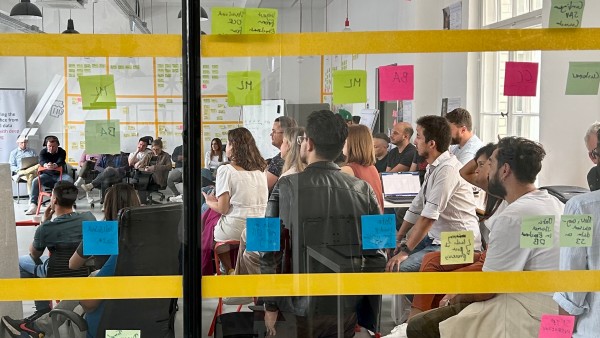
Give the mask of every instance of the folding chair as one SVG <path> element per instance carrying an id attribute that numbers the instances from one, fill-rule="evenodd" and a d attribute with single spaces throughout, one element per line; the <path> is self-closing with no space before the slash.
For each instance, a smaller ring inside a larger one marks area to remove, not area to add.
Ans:
<path id="1" fill-rule="evenodd" d="M 52 189 L 50 186 L 50 190 L 45 190 L 46 188 L 42 183 L 41 176 L 44 171 L 59 171 L 59 181 L 62 181 L 63 167 L 58 167 L 54 169 L 50 169 L 40 166 L 37 173 L 38 179 L 38 197 L 36 215 L 39 215 L 41 207 L 43 203 L 44 196 L 50 198 L 52 194 Z"/>
<path id="2" fill-rule="evenodd" d="M 221 275 L 220 263 L 220 259 L 219 254 L 221 254 L 229 252 L 231 258 L 232 264 L 235 264 L 239 248 L 240 241 L 236 240 L 229 240 L 231 241 L 220 242 L 216 243 L 214 250 L 215 270 L 217 275 Z M 217 317 L 221 315 L 223 310 L 223 299 L 219 297 L 217 307 L 215 311 L 211 325 L 209 329 L 208 336 L 212 336 L 215 328 Z M 239 305 L 236 312 L 240 312 L 243 305 Z"/>

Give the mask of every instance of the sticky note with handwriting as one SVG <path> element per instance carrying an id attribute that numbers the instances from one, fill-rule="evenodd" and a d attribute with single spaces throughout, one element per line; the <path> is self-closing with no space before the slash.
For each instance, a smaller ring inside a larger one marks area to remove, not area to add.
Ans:
<path id="1" fill-rule="evenodd" d="M 413 100 L 414 96 L 414 65 L 403 65 L 401 66 L 385 66 L 379 67 L 379 100 L 382 101 L 407 100 Z"/>
<path id="2" fill-rule="evenodd" d="M 367 72 L 363 70 L 341 70 L 337 71 L 333 71 L 333 104 L 356 103 L 362 103 L 367 101 L 367 86 L 366 82 L 367 78 Z"/>
<path id="3" fill-rule="evenodd" d="M 543 314 L 541 320 L 539 333 L 538 338 L 571 338 L 574 328 L 575 321 L 575 317 L 568 315 L 557 315 Z"/>
<path id="4" fill-rule="evenodd" d="M 506 62 L 505 70 L 504 93 L 505 96 L 536 96 L 538 72 L 538 63 L 530 62 Z"/>
<path id="5" fill-rule="evenodd" d="M 82 221 L 83 239 L 83 255 L 111 255 L 118 254 L 118 221 Z"/>
<path id="6" fill-rule="evenodd" d="M 261 105 L 261 73 L 258 71 L 239 71 L 235 72 L 227 72 L 228 103 L 229 107 L 247 105 Z"/>
<path id="7" fill-rule="evenodd" d="M 554 227 L 555 221 L 555 216 L 551 215 L 542 215 L 538 216 L 526 216 L 522 218 L 521 228 L 520 243 L 520 248 L 548 248 L 553 246 Z"/>
<path id="8" fill-rule="evenodd" d="M 593 232 L 593 222 L 591 214 L 585 214 L 581 215 L 561 215 L 560 232 L 560 247 L 588 247 L 592 246 Z"/>
<path id="9" fill-rule="evenodd" d="M 242 34 L 275 34 L 277 31 L 277 25 L 278 11 L 277 9 L 261 8 L 247 8 L 244 20 L 243 29 Z"/>
<path id="10" fill-rule="evenodd" d="M 280 226 L 280 218 L 247 218 L 246 223 L 246 249 L 250 251 L 280 251 L 280 235 L 281 231 Z"/>
<path id="11" fill-rule="evenodd" d="M 141 338 L 141 330 L 106 330 L 105 333 L 106 338 Z"/>
<path id="12" fill-rule="evenodd" d="M 211 11 L 212 30 L 212 34 L 242 34 L 244 19 L 246 13 L 245 8 L 229 7 L 213 7 Z"/>
<path id="13" fill-rule="evenodd" d="M 441 265 L 473 263 L 474 261 L 474 235 L 472 231 L 454 231 L 450 232 L 441 232 Z"/>
<path id="14" fill-rule="evenodd" d="M 88 76 L 79 76 L 78 80 L 80 87 L 83 108 L 84 110 L 107 109 L 117 108 L 116 101 L 116 95 L 113 75 L 90 75 Z"/>
<path id="15" fill-rule="evenodd" d="M 566 90 L 565 95 L 597 95 L 598 93 L 600 82 L 600 62 L 570 62 L 569 66 Z"/>
<path id="16" fill-rule="evenodd" d="M 585 0 L 551 0 L 549 23 L 549 28 L 580 28 L 585 6 Z"/>
<path id="17" fill-rule="evenodd" d="M 120 120 L 87 120 L 85 123 L 85 132 L 86 152 L 90 154 L 119 154 L 121 149 L 120 144 Z"/>
<path id="18" fill-rule="evenodd" d="M 373 249 L 396 248 L 396 229 L 395 214 L 384 214 L 382 215 L 361 215 L 362 241 L 362 248 L 366 250 Z"/>

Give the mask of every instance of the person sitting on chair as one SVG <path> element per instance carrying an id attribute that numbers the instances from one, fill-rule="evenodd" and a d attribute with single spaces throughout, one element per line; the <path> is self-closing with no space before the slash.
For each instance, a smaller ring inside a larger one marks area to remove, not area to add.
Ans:
<path id="1" fill-rule="evenodd" d="M 23 168 L 22 165 L 21 160 L 26 157 L 33 157 L 37 156 L 34 149 L 28 148 L 28 139 L 20 136 L 17 140 L 18 147 L 12 150 L 9 156 L 9 162 L 13 181 L 18 184 L 21 177 L 25 178 L 27 182 L 27 190 L 28 194 L 32 194 L 31 193 L 32 182 L 36 175 L 39 165 L 34 165 L 27 168 Z"/>
<path id="2" fill-rule="evenodd" d="M 96 163 L 95 171 L 96 170 L 100 172 L 96 178 L 87 184 L 83 184 L 82 187 L 84 191 L 89 192 L 96 188 L 101 188 L 104 194 L 108 188 L 117 183 L 120 183 L 125 177 L 127 173 L 127 169 L 129 168 L 128 158 L 126 153 L 121 152 L 120 154 L 103 154 Z"/>
<path id="3" fill-rule="evenodd" d="M 84 183 L 86 176 L 93 170 L 94 170 L 98 159 L 100 159 L 101 154 L 87 154 L 84 150 L 80 158 L 79 164 L 80 166 L 80 170 L 78 174 L 78 178 L 74 183 L 77 187 Z"/>
<path id="4" fill-rule="evenodd" d="M 161 138 L 158 138 L 152 142 L 152 152 L 146 154 L 144 158 L 136 164 L 138 164 L 137 169 L 141 172 L 151 174 L 151 178 L 153 182 L 162 188 L 166 187 L 168 174 L 172 167 L 171 156 L 167 152 L 163 151 L 163 143 Z M 146 187 L 140 186 L 139 192 L 141 201 L 146 201 Z"/>
<path id="5" fill-rule="evenodd" d="M 167 180 L 167 185 L 173 193 L 173 198 L 180 196 L 180 193 L 175 184 L 178 183 L 183 182 L 183 163 L 184 159 L 183 152 L 183 145 L 179 145 L 173 150 L 172 159 L 175 163 L 175 167 L 169 174 Z"/>
<path id="6" fill-rule="evenodd" d="M 141 137 L 138 142 L 136 151 L 131 153 L 128 158 L 129 166 L 135 169 L 139 169 L 139 163 L 145 156 L 152 152 L 148 149 L 148 145 L 153 141 L 153 138 L 149 136 Z"/>

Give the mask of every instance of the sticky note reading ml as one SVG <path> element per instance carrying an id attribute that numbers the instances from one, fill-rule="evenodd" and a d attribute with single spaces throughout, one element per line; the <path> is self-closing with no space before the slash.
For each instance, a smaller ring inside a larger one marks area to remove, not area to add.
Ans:
<path id="1" fill-rule="evenodd" d="M 382 101 L 407 100 L 413 100 L 414 96 L 414 65 L 404 65 L 402 66 L 387 66 L 379 67 L 379 100 Z"/>
<path id="2" fill-rule="evenodd" d="M 246 229 L 246 249 L 250 251 L 280 251 L 280 235 L 281 231 L 280 226 L 280 218 L 247 218 Z"/>
<path id="3" fill-rule="evenodd" d="M 553 241 L 555 218 L 553 215 L 542 215 L 540 216 L 527 216 L 522 218 L 521 228 L 520 245 L 521 248 L 548 248 L 553 246 Z"/>
<path id="4" fill-rule="evenodd" d="M 118 254 L 118 221 L 82 221 L 83 239 L 83 255 L 111 255 Z"/>
<path id="5" fill-rule="evenodd" d="M 83 110 L 108 109 L 112 109 L 117 107 L 116 102 L 116 95 L 113 75 L 92 75 L 88 76 L 79 76 L 78 78 L 82 99 Z"/>
<path id="6" fill-rule="evenodd" d="M 474 261 L 474 235 L 472 231 L 455 231 L 451 232 L 441 232 L 441 265 L 473 263 Z"/>
<path id="7" fill-rule="evenodd" d="M 368 250 L 369 249 L 373 249 L 396 248 L 396 228 L 395 215 L 391 214 L 384 214 L 382 215 L 361 215 L 362 233 L 362 249 Z"/>
<path id="8" fill-rule="evenodd" d="M 575 316 L 563 315 L 555 315 L 543 314 L 541 320 L 540 329 L 538 337 L 541 338 L 571 338 L 574 328 L 575 320 Z"/>
<path id="9" fill-rule="evenodd" d="M 242 34 L 275 34 L 277 30 L 277 25 L 278 9 L 252 8 L 247 8 L 245 16 Z"/>
<path id="10" fill-rule="evenodd" d="M 90 154 L 119 154 L 121 149 L 120 144 L 120 120 L 87 120 L 85 123 L 85 136 L 86 152 Z"/>
<path id="11" fill-rule="evenodd" d="M 560 247 L 589 247 L 592 245 L 593 231 L 593 224 L 592 215 L 588 214 L 582 215 L 561 215 L 560 232 Z"/>
<path id="12" fill-rule="evenodd" d="M 538 72 L 538 63 L 528 62 L 507 62 L 505 69 L 504 96 L 536 96 Z"/>
<path id="13" fill-rule="evenodd" d="M 141 338 L 141 331 L 139 330 L 106 330 L 105 333 L 106 338 Z"/>
<path id="14" fill-rule="evenodd" d="M 229 107 L 247 105 L 261 105 L 261 73 L 258 71 L 240 71 L 236 72 L 228 72 L 227 75 L 228 101 Z"/>
<path id="15" fill-rule="evenodd" d="M 356 103 L 362 103 L 367 101 L 367 88 L 366 86 L 367 72 L 363 70 L 342 70 L 338 71 L 333 71 L 333 104 Z"/>
<path id="16" fill-rule="evenodd" d="M 567 81 L 566 95 L 597 95 L 600 83 L 600 62 L 570 62 Z"/>
<path id="17" fill-rule="evenodd" d="M 549 21 L 549 28 L 577 28 L 581 27 L 581 22 L 583 15 L 585 4 L 585 0 L 552 0 Z"/>

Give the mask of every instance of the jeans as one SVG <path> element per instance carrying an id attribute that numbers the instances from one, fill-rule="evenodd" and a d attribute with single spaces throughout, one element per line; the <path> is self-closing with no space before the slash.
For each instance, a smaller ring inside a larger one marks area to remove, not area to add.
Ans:
<path id="1" fill-rule="evenodd" d="M 183 168 L 173 168 L 175 169 L 171 170 L 168 176 L 167 181 L 167 185 L 171 190 L 173 192 L 174 196 L 176 196 L 180 195 L 180 193 L 176 187 L 175 183 L 179 183 L 183 181 Z"/>
<path id="2" fill-rule="evenodd" d="M 59 181 L 60 175 L 50 175 L 46 173 L 42 173 L 37 177 L 33 180 L 31 194 L 30 199 L 30 203 L 37 205 L 38 202 L 39 190 L 38 180 L 40 180 L 43 187 L 53 188 L 55 184 Z M 70 175 L 63 173 L 62 178 L 63 181 L 74 182 Z"/>
<path id="3" fill-rule="evenodd" d="M 30 255 L 24 255 L 19 257 L 19 262 L 20 278 L 43 278 L 47 276 L 48 256 L 41 256 L 39 262 L 35 262 Z M 36 300 L 35 303 L 36 311 L 50 309 L 50 300 L 40 301 Z"/>
<path id="4" fill-rule="evenodd" d="M 441 248 L 440 245 L 436 245 L 432 244 L 433 240 L 427 236 L 415 247 L 415 248 L 408 258 L 400 264 L 399 270 L 402 272 L 419 272 L 421 264 L 425 255 L 430 252 L 440 251 Z"/>

